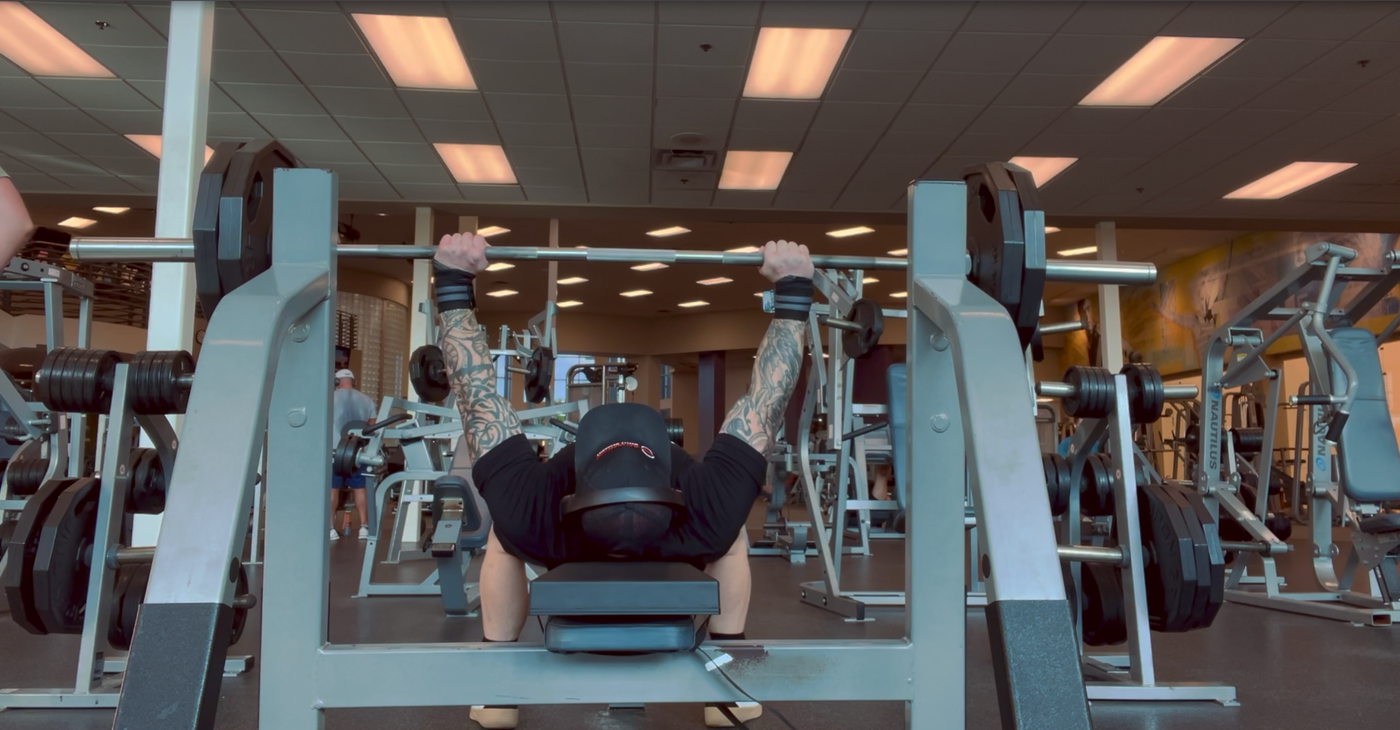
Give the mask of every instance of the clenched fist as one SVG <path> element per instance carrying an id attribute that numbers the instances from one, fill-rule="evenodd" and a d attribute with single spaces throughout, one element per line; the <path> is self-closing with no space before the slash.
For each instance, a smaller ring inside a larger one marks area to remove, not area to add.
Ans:
<path id="1" fill-rule="evenodd" d="M 773 283 L 787 276 L 794 276 L 812 279 L 814 272 L 814 266 L 807 246 L 779 239 L 779 241 L 769 241 L 763 248 L 763 263 L 759 272 Z"/>
<path id="2" fill-rule="evenodd" d="M 485 269 L 488 264 L 485 250 L 490 246 L 484 237 L 473 233 L 457 233 L 442 236 L 434 256 L 434 261 L 445 266 L 475 274 Z"/>

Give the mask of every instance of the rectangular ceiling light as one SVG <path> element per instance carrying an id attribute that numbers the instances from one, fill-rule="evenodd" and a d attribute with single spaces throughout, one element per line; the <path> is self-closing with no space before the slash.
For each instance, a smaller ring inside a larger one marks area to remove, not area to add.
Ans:
<path id="1" fill-rule="evenodd" d="M 499 145 L 434 143 L 434 147 L 458 183 L 497 184 L 516 184 L 517 180 L 505 155 L 503 148 Z"/>
<path id="2" fill-rule="evenodd" d="M 1050 234 L 1060 232 L 1060 228 L 1052 226 L 1046 226 L 1044 230 L 1044 234 Z"/>
<path id="3" fill-rule="evenodd" d="M 367 14 L 354 13 L 352 16 L 396 85 L 402 88 L 452 90 L 473 90 L 477 88 L 449 20 L 445 17 L 433 17 Z"/>
<path id="4" fill-rule="evenodd" d="M 491 264 L 486 267 L 485 271 L 500 271 L 514 268 L 514 264 L 506 262 L 497 262 Z"/>
<path id="5" fill-rule="evenodd" d="M 653 271 L 668 268 L 667 264 L 656 262 L 649 263 L 632 266 L 631 269 L 637 271 Z"/>
<path id="6" fill-rule="evenodd" d="M 871 284 L 878 283 L 880 279 L 873 277 L 867 276 L 862 279 L 862 284 Z"/>
<path id="7" fill-rule="evenodd" d="M 706 306 L 710 303 L 702 300 L 692 300 L 694 301 L 683 302 L 678 305 L 683 308 L 690 308 Z"/>
<path id="8" fill-rule="evenodd" d="M 907 291 L 900 291 L 898 292 L 894 292 L 890 294 L 891 297 L 901 299 L 907 297 Z"/>
<path id="9" fill-rule="evenodd" d="M 1077 256 L 1096 253 L 1098 248 L 1095 246 L 1086 247 L 1057 251 L 1058 256 Z"/>
<path id="10" fill-rule="evenodd" d="M 487 291 L 487 296 L 496 297 L 505 297 L 517 294 L 518 292 L 514 290 L 504 289 L 488 292 Z"/>
<path id="11" fill-rule="evenodd" d="M 646 296 L 653 294 L 650 290 L 639 289 L 637 290 L 633 290 L 622 292 L 621 291 L 620 296 L 631 298 Z"/>
<path id="12" fill-rule="evenodd" d="M 510 229 L 498 226 L 489 226 L 476 231 L 477 235 L 488 238 L 497 235 L 510 232 Z"/>
<path id="13" fill-rule="evenodd" d="M 728 151 L 718 185 L 718 189 L 737 190 L 775 190 L 779 186 L 793 153 L 789 151 Z"/>
<path id="14" fill-rule="evenodd" d="M 732 282 L 733 280 L 727 277 L 715 277 L 697 281 L 698 284 L 706 286 L 710 286 Z"/>
<path id="15" fill-rule="evenodd" d="M 891 256 L 907 256 L 907 248 L 903 248 L 901 249 L 893 250 L 886 252 Z"/>
<path id="16" fill-rule="evenodd" d="M 580 301 L 574 300 L 565 301 L 557 302 L 556 306 L 560 308 L 568 308 L 578 306 L 583 303 Z"/>
<path id="17" fill-rule="evenodd" d="M 78 229 L 82 229 L 91 226 L 97 222 L 94 220 L 74 216 L 66 219 L 57 223 L 57 226 Z"/>
<path id="18" fill-rule="evenodd" d="M 559 285 L 573 285 L 582 283 L 586 283 L 588 279 L 581 277 L 568 277 L 570 278 L 561 279 L 556 282 Z"/>
<path id="19" fill-rule="evenodd" d="M 161 158 L 162 146 L 162 135 L 134 134 L 125 134 L 127 138 L 157 158 Z M 213 154 L 212 148 L 207 145 L 205 147 L 204 161 L 206 164 Z"/>
<path id="20" fill-rule="evenodd" d="M 830 29 L 765 27 L 761 29 L 752 58 L 743 96 L 747 98 L 788 99 L 819 99 L 824 91 L 851 33 L 850 29 Z"/>
<path id="21" fill-rule="evenodd" d="M 1228 38 L 1202 38 L 1159 36 L 1152 40 L 1085 97 L 1079 104 L 1086 106 L 1153 106 L 1197 76 L 1241 43 L 1242 39 Z"/>
<path id="22" fill-rule="evenodd" d="M 0 2 L 0 53 L 29 73 L 38 76 L 80 77 L 87 78 L 114 78 L 114 74 L 20 2 Z"/>
<path id="23" fill-rule="evenodd" d="M 119 207 L 99 206 L 92 209 L 95 211 L 115 215 L 122 214 L 129 211 L 130 207 Z"/>
<path id="24" fill-rule="evenodd" d="M 763 249 L 757 246 L 745 246 L 740 248 L 727 249 L 724 253 L 752 253 L 759 252 Z"/>
<path id="25" fill-rule="evenodd" d="M 866 226 L 858 226 L 854 227 L 830 231 L 827 232 L 826 235 L 837 238 L 844 238 L 869 233 L 874 231 L 874 229 Z"/>
<path id="26" fill-rule="evenodd" d="M 654 237 L 667 237 L 690 232 L 690 229 L 679 226 L 672 226 L 670 227 L 649 231 L 645 234 Z"/>
<path id="27" fill-rule="evenodd" d="M 1295 162 L 1223 196 L 1227 199 L 1279 199 L 1329 178 L 1356 166 L 1357 163 L 1333 162 Z"/>
<path id="28" fill-rule="evenodd" d="M 1011 158 L 1008 162 L 1021 166 L 1031 173 L 1037 188 L 1042 187 L 1077 161 L 1078 158 L 1066 157 L 1049 157 L 1017 156 Z"/>

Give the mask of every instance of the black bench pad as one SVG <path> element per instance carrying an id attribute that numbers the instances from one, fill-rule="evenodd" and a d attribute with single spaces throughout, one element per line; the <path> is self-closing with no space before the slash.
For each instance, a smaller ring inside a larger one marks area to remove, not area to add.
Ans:
<path id="1" fill-rule="evenodd" d="M 544 632 L 544 646 L 549 651 L 559 653 L 585 652 L 627 654 L 677 652 L 693 651 L 702 639 L 696 621 L 690 616 L 604 617 L 565 617 L 555 616 L 548 619 Z"/>
<path id="2" fill-rule="evenodd" d="M 719 614 L 719 590 L 717 581 L 689 564 L 664 562 L 610 562 L 606 563 L 568 563 L 551 570 L 532 582 L 530 596 L 530 614 L 552 616 L 634 617 L 657 616 L 669 617 Z"/>

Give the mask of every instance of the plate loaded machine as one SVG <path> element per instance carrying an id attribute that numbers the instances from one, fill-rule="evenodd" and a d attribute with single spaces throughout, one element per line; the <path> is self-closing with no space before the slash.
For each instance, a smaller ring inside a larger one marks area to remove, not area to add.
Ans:
<path id="1" fill-rule="evenodd" d="M 34 396 L 51 412 L 107 415 L 98 475 L 45 478 L 25 504 L 8 539 L 0 577 L 12 620 L 32 634 L 81 634 L 75 686 L 61 689 L 13 689 L 0 691 L 0 708 L 114 707 L 139 608 L 145 596 L 155 549 L 128 547 L 131 514 L 162 514 L 167 500 L 167 465 L 175 463 L 178 442 L 165 415 L 185 412 L 195 364 L 187 352 L 144 352 L 128 355 L 106 350 L 60 348 L 49 351 L 34 376 Z M 237 588 L 225 646 L 238 642 L 255 599 L 248 594 L 247 574 L 235 558 L 229 567 Z M 252 657 L 228 657 L 218 665 L 228 677 L 250 669 Z M 139 430 L 145 432 L 156 448 L 134 448 Z M 10 470 L 23 469 L 22 462 L 11 462 Z"/>
<path id="2" fill-rule="evenodd" d="M 1210 627 L 1224 599 L 1225 565 L 1217 526 L 1204 501 L 1190 486 L 1164 482 L 1132 438 L 1134 426 L 1154 424 L 1161 416 L 1166 401 L 1194 399 L 1196 386 L 1164 386 L 1159 373 L 1151 365 L 1128 363 L 1117 375 L 1104 367 L 1069 367 L 1062 382 L 1041 382 L 1036 385 L 1037 395 L 1058 398 L 1066 415 L 1082 420 L 1073 435 L 1067 460 L 1052 451 L 1042 456 L 1051 508 L 1059 523 L 1061 557 L 1086 564 L 1065 563 L 1065 583 L 1084 650 L 1083 662 L 1087 695 L 1092 700 L 1193 701 L 1205 700 L 1237 705 L 1235 687 L 1200 683 L 1157 683 L 1150 631 L 1179 632 Z M 1090 652 L 1127 642 L 1127 652 L 1103 654 Z M 1077 558 L 1086 547 L 1093 552 Z"/>
<path id="3" fill-rule="evenodd" d="M 1378 345 L 1394 333 L 1400 318 L 1391 321 L 1378 336 L 1355 326 L 1400 283 L 1400 260 L 1393 248 L 1382 253 L 1379 269 L 1352 266 L 1357 252 L 1328 242 L 1307 247 L 1302 265 L 1214 331 L 1205 349 L 1202 382 L 1204 392 L 1197 460 L 1196 486 L 1225 527 L 1243 531 L 1249 539 L 1231 546 L 1236 553 L 1225 595 L 1230 601 L 1369 625 L 1389 625 L 1400 616 L 1400 577 L 1396 576 L 1394 551 L 1400 544 L 1400 516 L 1382 512 L 1382 503 L 1400 500 L 1400 488 L 1395 479 L 1400 461 L 1379 362 Z M 1308 389 L 1289 400 L 1307 420 L 1307 477 L 1301 488 L 1312 528 L 1312 562 L 1315 591 L 1289 592 L 1275 565 L 1275 556 L 1290 549 L 1260 516 L 1266 514 L 1271 471 L 1265 458 L 1251 502 L 1245 502 L 1234 458 L 1240 449 L 1271 452 L 1279 411 L 1281 372 L 1262 361 L 1264 352 L 1286 334 L 1298 336 L 1309 373 Z M 1224 390 L 1267 380 L 1264 428 L 1260 434 L 1228 432 L 1223 428 Z M 1331 537 L 1334 514 L 1351 530 L 1352 547 L 1340 572 L 1333 561 L 1341 552 Z M 1352 587 L 1358 566 L 1368 570 L 1370 590 L 1358 591 Z M 1357 294 L 1343 307 L 1337 302 L 1351 283 L 1359 284 Z M 1245 571 L 1256 559 L 1262 566 L 1263 575 L 1249 582 Z M 1257 327 L 1260 322 L 1279 323 L 1269 334 Z"/>
<path id="4" fill-rule="evenodd" d="M 615 564 L 606 572 L 585 565 L 543 576 L 588 591 L 568 612 L 590 612 L 589 622 L 558 621 L 559 603 L 536 602 L 531 610 L 550 613 L 547 646 L 449 643 L 334 645 L 327 635 L 328 541 L 305 525 L 306 514 L 324 514 L 323 493 L 306 486 L 330 483 L 330 461 L 304 457 L 332 450 L 327 362 L 331 362 L 336 263 L 339 256 L 422 257 L 433 251 L 414 246 L 331 246 L 337 218 L 335 176 L 323 170 L 280 169 L 270 176 L 259 214 L 276 211 L 270 241 L 254 240 L 271 264 L 242 270 L 251 278 L 225 293 L 209 324 L 148 589 L 140 614 L 115 723 L 116 727 L 209 728 L 214 722 L 224 652 L 237 584 L 228 573 L 243 545 L 264 428 L 268 433 L 268 493 L 262 659 L 273 681 L 259 684 L 261 723 L 282 730 L 319 729 L 326 708 L 494 704 L 783 701 L 897 701 L 906 703 L 909 727 L 962 726 L 965 694 L 961 463 L 966 463 L 974 492 L 981 550 L 989 567 L 987 616 L 1004 727 L 1091 727 L 1035 434 L 1032 389 L 1006 386 L 1025 379 L 1024 357 L 1044 280 L 1140 285 L 1156 278 L 1151 264 L 1045 261 L 1040 210 L 1023 210 L 1006 166 L 994 165 L 974 172 L 970 182 L 919 182 L 910 187 L 910 259 L 815 257 L 820 269 L 909 269 L 909 473 L 905 637 L 881 640 L 703 642 L 645 656 L 565 654 L 550 650 L 583 645 L 623 651 L 677 636 L 675 615 L 713 611 L 704 574 L 675 565 Z M 497 247 L 491 258 L 760 265 L 761 255 L 640 249 L 554 249 Z M 184 242 L 144 240 L 71 247 L 89 258 L 178 261 L 219 255 Z M 974 246 L 976 279 L 968 281 L 968 242 Z M 620 620 L 644 630 L 618 631 Z"/>

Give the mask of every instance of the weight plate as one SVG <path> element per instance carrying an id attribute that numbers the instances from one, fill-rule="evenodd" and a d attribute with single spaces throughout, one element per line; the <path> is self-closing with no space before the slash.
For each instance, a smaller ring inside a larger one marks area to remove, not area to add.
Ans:
<path id="1" fill-rule="evenodd" d="M 357 456 L 359 451 L 369 440 L 347 433 L 341 439 L 334 454 L 333 461 L 333 472 L 336 476 L 347 477 L 354 476 L 358 470 Z"/>
<path id="2" fill-rule="evenodd" d="M 218 271 L 220 287 L 226 295 L 271 267 L 274 184 L 274 171 L 279 168 L 295 168 L 300 166 L 295 157 L 279 143 L 270 139 L 255 139 L 245 144 L 233 154 L 224 177 L 219 204 L 218 231 Z"/>
<path id="3" fill-rule="evenodd" d="M 114 594 L 114 602 L 112 606 L 112 615 L 109 621 L 109 638 L 114 648 L 126 650 L 130 648 L 140 607 L 143 603 L 150 576 L 151 564 L 146 563 L 123 566 L 119 581 L 126 581 L 118 594 Z"/>
<path id="4" fill-rule="evenodd" d="M 1051 514 L 1057 516 L 1063 514 L 1068 510 L 1070 493 L 1069 463 L 1055 452 L 1042 454 L 1042 460 L 1050 506 Z"/>
<path id="5" fill-rule="evenodd" d="M 210 317 L 224 293 L 219 279 L 218 260 L 220 200 L 224 184 L 224 178 L 233 155 L 243 144 L 235 142 L 224 142 L 218 144 L 200 176 L 197 192 L 193 220 L 193 238 L 195 258 L 196 291 L 203 314 L 206 319 Z"/>
<path id="6" fill-rule="evenodd" d="M 1212 624 L 1224 601 L 1225 579 L 1225 561 L 1217 524 L 1211 517 L 1209 509 L 1200 495 L 1191 488 L 1178 486 L 1178 490 L 1194 511 L 1205 537 L 1209 550 L 1209 583 L 1204 589 L 1208 595 L 1203 613 L 1197 617 L 1197 628 L 1206 628 Z"/>
<path id="7" fill-rule="evenodd" d="M 36 609 L 33 582 L 33 568 L 41 531 L 48 513 L 57 499 L 74 480 L 56 479 L 45 483 L 26 503 L 10 539 L 7 550 L 8 556 L 2 578 L 12 620 L 34 635 L 47 633 Z"/>
<path id="8" fill-rule="evenodd" d="M 1195 584 L 1195 558 L 1190 535 L 1175 504 L 1154 485 L 1149 484 L 1139 487 L 1140 528 L 1145 556 L 1144 578 L 1150 625 L 1155 631 L 1178 632 L 1184 630 L 1194 600 Z"/>
<path id="9" fill-rule="evenodd" d="M 81 633 L 86 599 L 89 569 L 85 556 L 86 550 L 91 547 L 95 531 L 99 490 L 97 480 L 88 477 L 74 480 L 57 499 L 45 519 L 34 562 L 33 581 L 36 612 L 48 634 L 66 634 Z"/>
<path id="10" fill-rule="evenodd" d="M 108 641 L 115 649 L 128 650 L 133 632 L 129 631 L 123 617 L 124 600 L 130 589 L 135 569 L 141 566 L 131 565 L 118 567 L 114 580 L 109 610 L 108 629 Z"/>
<path id="11" fill-rule="evenodd" d="M 1082 366 L 1072 366 L 1066 370 L 1063 380 L 1076 392 L 1073 396 L 1061 399 L 1065 414 L 1073 418 L 1105 418 L 1111 411 L 1114 397 L 1112 378 L 1106 369 Z"/>
<path id="12" fill-rule="evenodd" d="M 411 384 L 421 401 L 429 403 L 439 403 L 446 399 L 450 393 L 450 383 L 443 353 L 436 345 L 425 345 L 415 349 L 410 358 L 409 371 Z"/>
<path id="13" fill-rule="evenodd" d="M 41 345 L 32 347 L 17 348 L 0 351 L 0 369 L 10 376 L 18 388 L 24 391 L 32 390 L 35 375 L 46 356 L 45 348 Z"/>
<path id="14" fill-rule="evenodd" d="M 0 522 L 0 560 L 4 557 L 8 548 L 8 544 L 17 526 L 17 520 L 4 520 Z"/>
<path id="15" fill-rule="evenodd" d="M 1114 514 L 1115 504 L 1113 486 L 1112 461 L 1110 455 L 1099 453 L 1091 453 L 1085 457 L 1085 464 L 1080 482 L 1080 503 L 1081 513 L 1091 516 L 1110 516 Z"/>
<path id="16" fill-rule="evenodd" d="M 234 608 L 233 613 L 230 637 L 227 645 L 233 646 L 240 640 L 246 626 L 249 609 L 244 608 Z M 235 597 L 249 594 L 249 581 L 247 575 L 246 568 L 240 564 L 238 577 L 234 593 Z"/>
<path id="17" fill-rule="evenodd" d="M 1186 621 L 1186 629 L 1199 628 L 1201 620 L 1205 614 L 1211 591 L 1211 563 L 1210 546 L 1207 541 L 1201 521 L 1193 506 L 1175 485 L 1158 484 L 1157 487 L 1174 502 L 1192 539 L 1195 570 L 1194 578 L 1195 590 L 1191 610 Z"/>
<path id="18" fill-rule="evenodd" d="M 678 418 L 665 418 L 667 430 L 669 440 L 678 446 L 684 447 L 684 429 L 683 420 Z"/>
<path id="19" fill-rule="evenodd" d="M 843 349 L 848 357 L 853 359 L 867 356 L 877 345 L 883 332 L 884 322 L 882 307 L 874 300 L 862 298 L 853 303 L 847 318 L 851 322 L 861 325 L 861 331 L 842 331 Z"/>
<path id="20" fill-rule="evenodd" d="M 158 451 L 154 449 L 138 449 L 130 456 L 131 485 L 126 504 L 127 511 L 137 514 L 161 514 L 164 510 L 166 499 L 166 473 Z"/>
<path id="21" fill-rule="evenodd" d="M 66 355 L 66 348 L 58 348 L 48 352 L 44 357 L 34 378 L 34 394 L 37 401 L 44 404 L 49 409 L 57 411 L 62 404 L 59 398 L 58 389 L 61 379 L 58 370 L 62 360 Z"/>
<path id="22" fill-rule="evenodd" d="M 526 401 L 534 404 L 548 400 L 554 372 L 554 356 L 551 348 L 539 347 L 533 350 L 526 367 L 527 371 L 524 382 Z"/>
<path id="23" fill-rule="evenodd" d="M 1155 423 L 1161 417 L 1165 401 L 1164 383 L 1159 372 L 1151 365 L 1136 363 L 1129 363 L 1124 365 L 1121 371 L 1126 377 L 1129 392 L 1130 418 L 1134 424 L 1146 424 Z"/>
<path id="24" fill-rule="evenodd" d="M 10 495 L 16 497 L 24 497 L 33 495 L 42 484 L 49 467 L 48 459 L 20 459 L 9 462 L 5 474 L 7 481 Z"/>
<path id="25" fill-rule="evenodd" d="M 1110 566 L 1095 564 L 1084 564 L 1081 569 L 1083 637 L 1084 643 L 1091 646 L 1103 646 L 1121 643 L 1127 639 L 1127 623 L 1122 587 L 1117 569 Z"/>
<path id="26" fill-rule="evenodd" d="M 1017 329 L 1022 348 L 1031 344 L 1037 326 L 1045 282 L 1046 257 L 1043 234 L 1037 230 L 1026 236 L 1023 212 L 1029 210 L 1041 210 L 1033 178 L 1029 172 L 1015 165 L 997 162 L 967 168 L 963 174 L 967 189 L 967 242 L 973 265 L 968 279 L 1004 306 Z"/>

